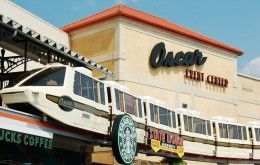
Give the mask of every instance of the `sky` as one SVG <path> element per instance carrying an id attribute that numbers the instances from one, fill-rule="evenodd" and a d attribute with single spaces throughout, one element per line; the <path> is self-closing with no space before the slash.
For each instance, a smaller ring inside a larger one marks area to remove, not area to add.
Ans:
<path id="1" fill-rule="evenodd" d="M 244 52 L 244 56 L 238 57 L 238 72 L 244 74 L 259 78 L 260 78 L 260 0 L 220 0 L 216 1 L 210 0 L 13 0 L 13 2 L 29 11 L 57 27 L 62 27 L 62 26 L 112 7 L 118 4 L 122 4 L 162 18 L 180 25 L 192 30 L 203 34 L 236 48 L 238 48 Z"/>

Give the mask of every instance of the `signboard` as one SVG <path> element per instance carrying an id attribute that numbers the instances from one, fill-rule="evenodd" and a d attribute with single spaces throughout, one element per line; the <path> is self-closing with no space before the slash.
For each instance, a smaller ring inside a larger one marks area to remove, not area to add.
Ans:
<path id="1" fill-rule="evenodd" d="M 175 56 L 172 51 L 166 52 L 165 45 L 163 42 L 159 42 L 161 43 L 156 44 L 153 48 L 150 55 L 150 65 L 154 68 L 158 68 L 162 66 L 166 67 L 183 66 L 189 66 L 198 65 L 198 66 L 202 65 L 206 62 L 207 58 L 208 57 L 203 57 L 203 54 L 197 49 L 193 52 L 188 51 L 184 53 L 183 51 L 177 52 L 176 52 Z M 213 75 L 209 75 L 205 76 L 205 74 L 201 72 L 190 70 L 192 69 L 186 69 L 186 72 L 185 77 L 194 80 L 200 81 L 204 81 L 204 79 L 209 84 L 218 86 L 223 87 L 228 87 L 228 80 L 224 78 L 217 76 Z"/>
<path id="2" fill-rule="evenodd" d="M 206 62 L 207 58 L 208 57 L 203 57 L 203 54 L 197 48 L 194 52 L 190 52 L 190 51 L 184 53 L 183 51 L 178 52 L 174 55 L 175 54 L 171 51 L 166 54 L 165 44 L 163 42 L 159 42 L 161 43 L 156 44 L 153 48 L 150 55 L 150 63 L 153 68 L 157 68 L 161 66 L 169 67 L 178 66 L 191 66 L 196 64 L 197 65 L 202 65 Z"/>
<path id="3" fill-rule="evenodd" d="M 52 139 L 44 137 L 40 137 L 40 136 L 26 134 L 14 131 L 7 130 L 5 129 L 1 129 L 0 127 L 0 142 L 5 142 L 10 143 L 21 144 L 26 146 L 37 147 L 47 149 L 52 149 L 53 145 L 53 143 Z"/>
<path id="4" fill-rule="evenodd" d="M 184 156 L 183 138 L 179 136 L 169 132 L 166 132 L 166 131 L 154 128 L 149 128 L 148 131 L 149 139 L 148 143 L 150 143 L 151 147 L 155 153 L 161 150 L 173 153 L 176 153 L 180 158 Z"/>
<path id="5" fill-rule="evenodd" d="M 74 105 L 74 101 L 68 96 L 61 96 L 58 101 L 58 103 L 59 107 L 65 111 L 66 111 L 68 112 L 73 110 L 75 106 Z"/>
<path id="6" fill-rule="evenodd" d="M 136 155 L 137 143 L 137 135 L 135 125 L 135 123 L 129 115 L 125 114 L 116 117 L 113 124 L 112 131 L 112 148 L 114 156 L 119 164 L 133 164 L 134 159 Z"/>
<path id="7" fill-rule="evenodd" d="M 228 87 L 228 80 L 224 78 L 218 76 L 212 75 L 207 75 L 205 78 L 205 74 L 201 72 L 197 71 L 194 71 L 190 69 L 186 69 L 185 76 L 186 78 L 198 81 L 204 81 L 204 80 L 209 84 L 218 86 L 223 87 Z"/>

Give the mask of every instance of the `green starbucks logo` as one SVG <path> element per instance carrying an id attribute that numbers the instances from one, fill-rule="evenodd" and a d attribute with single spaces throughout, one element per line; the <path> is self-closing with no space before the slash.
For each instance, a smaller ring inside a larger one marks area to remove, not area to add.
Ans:
<path id="1" fill-rule="evenodd" d="M 114 122 L 112 130 L 112 147 L 114 155 L 118 163 L 125 164 L 131 164 L 134 160 L 136 154 L 137 142 L 137 136 L 136 132 L 135 123 L 129 115 L 126 114 L 117 116 Z"/>

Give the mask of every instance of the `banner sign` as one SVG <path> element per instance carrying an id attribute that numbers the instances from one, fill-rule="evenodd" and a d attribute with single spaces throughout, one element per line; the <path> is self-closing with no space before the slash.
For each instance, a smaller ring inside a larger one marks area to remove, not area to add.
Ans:
<path id="1" fill-rule="evenodd" d="M 158 152 L 160 150 L 176 153 L 180 158 L 184 156 L 183 138 L 179 136 L 172 133 L 161 130 L 154 128 L 149 128 L 148 131 L 149 139 L 151 147 L 152 148 L 154 152 Z"/>
<path id="2" fill-rule="evenodd" d="M 14 131 L 7 130 L 5 129 L 1 129 L 0 127 L 0 142 L 5 142 L 10 143 L 21 144 L 26 146 L 37 147 L 47 149 L 52 149 L 53 145 L 53 143 L 52 139 L 49 138 L 32 135 L 22 133 Z"/>

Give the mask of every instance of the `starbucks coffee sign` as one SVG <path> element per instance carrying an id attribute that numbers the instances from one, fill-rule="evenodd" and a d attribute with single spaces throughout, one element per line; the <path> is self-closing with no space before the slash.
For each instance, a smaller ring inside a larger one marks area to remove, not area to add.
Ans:
<path id="1" fill-rule="evenodd" d="M 52 149 L 53 145 L 53 143 L 52 139 L 44 137 L 37 136 L 28 134 L 26 134 L 14 131 L 4 129 L 0 129 L 0 143 L 3 142 L 9 143 L 20 144 L 27 146 L 33 147 L 37 147 L 47 149 Z"/>
<path id="2" fill-rule="evenodd" d="M 117 116 L 114 122 L 112 129 L 112 148 L 114 156 L 119 164 L 126 164 L 128 165 L 133 164 L 134 159 L 136 154 L 137 144 L 137 135 L 135 125 L 135 123 L 129 115 L 126 114 Z"/>

